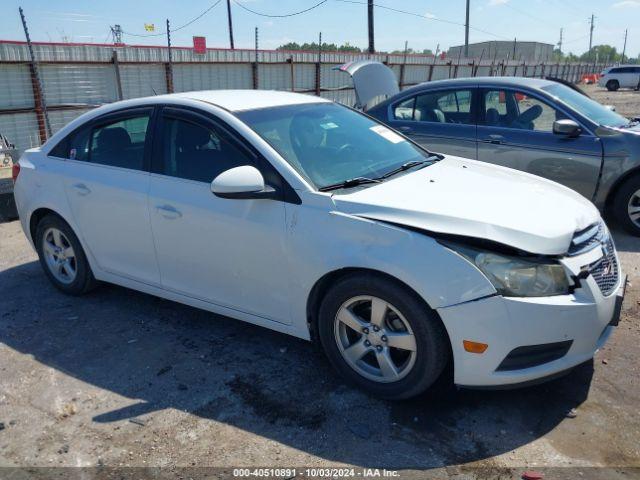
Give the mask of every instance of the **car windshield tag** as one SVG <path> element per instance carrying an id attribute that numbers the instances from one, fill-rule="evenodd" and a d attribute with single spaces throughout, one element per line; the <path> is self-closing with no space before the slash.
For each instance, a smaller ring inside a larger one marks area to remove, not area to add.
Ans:
<path id="1" fill-rule="evenodd" d="M 391 130 L 381 125 L 377 125 L 369 129 L 381 136 L 390 142 L 396 144 L 406 140 Z"/>

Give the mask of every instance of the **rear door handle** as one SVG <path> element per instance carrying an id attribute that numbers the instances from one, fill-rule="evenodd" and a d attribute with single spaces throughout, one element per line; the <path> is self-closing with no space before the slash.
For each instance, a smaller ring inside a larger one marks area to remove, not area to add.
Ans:
<path id="1" fill-rule="evenodd" d="M 501 135 L 495 134 L 491 134 L 493 135 L 489 135 L 487 139 L 484 140 L 487 142 L 493 144 L 499 145 L 504 143 L 504 137 Z"/>
<path id="2" fill-rule="evenodd" d="M 91 193 L 91 189 L 86 186 L 86 185 L 82 183 L 78 183 L 73 185 L 72 186 L 80 196 L 85 196 Z"/>
<path id="3" fill-rule="evenodd" d="M 159 214 L 168 219 L 176 219 L 182 217 L 182 213 L 174 207 L 170 205 L 159 205 L 155 207 Z"/>

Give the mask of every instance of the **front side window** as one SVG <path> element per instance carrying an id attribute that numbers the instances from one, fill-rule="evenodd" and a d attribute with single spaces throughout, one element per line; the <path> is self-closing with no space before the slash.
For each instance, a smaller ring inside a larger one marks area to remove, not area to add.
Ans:
<path id="1" fill-rule="evenodd" d="M 164 116 L 163 144 L 164 164 L 162 173 L 169 176 L 210 183 L 217 175 L 229 169 L 240 166 L 254 164 L 253 159 L 243 150 L 230 141 L 214 127 L 182 119 Z"/>
<path id="2" fill-rule="evenodd" d="M 267 142 L 303 177 L 319 188 L 359 177 L 378 178 L 408 162 L 427 160 L 431 155 L 383 125 L 346 107 L 331 103 L 312 103 L 257 109 L 236 113 L 236 115 Z"/>
<path id="3" fill-rule="evenodd" d="M 484 98 L 485 102 L 484 123 L 491 126 L 551 133 L 553 129 L 553 123 L 558 120 L 567 118 L 563 113 L 544 102 L 523 92 L 508 90 L 490 90 L 485 93 Z"/>
<path id="4" fill-rule="evenodd" d="M 586 96 L 564 85 L 554 83 L 543 88 L 547 93 L 574 110 L 581 115 L 589 119 L 596 124 L 614 127 L 620 127 L 628 124 L 629 122 L 626 118 L 614 112 Z"/>
<path id="5" fill-rule="evenodd" d="M 92 163 L 137 170 L 144 170 L 144 150 L 150 115 L 140 115 L 97 126 L 92 131 L 90 139 L 90 148 L 88 160 Z"/>

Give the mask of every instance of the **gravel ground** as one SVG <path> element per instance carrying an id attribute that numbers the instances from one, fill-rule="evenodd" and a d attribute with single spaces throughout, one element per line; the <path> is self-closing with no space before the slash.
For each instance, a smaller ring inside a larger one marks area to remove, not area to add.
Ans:
<path id="1" fill-rule="evenodd" d="M 605 105 L 611 105 L 615 106 L 617 112 L 626 117 L 634 117 L 640 115 L 640 92 L 629 89 L 622 89 L 615 92 L 610 92 L 596 85 L 585 85 L 581 87 L 590 96 L 597 101 Z"/>
<path id="2" fill-rule="evenodd" d="M 383 467 L 411 471 L 428 468 L 436 477 L 518 478 L 524 469 L 544 470 L 547 478 L 640 478 L 640 361 L 640 239 L 613 231 L 629 282 L 620 325 L 596 359 L 575 369 L 570 375 L 537 387 L 511 391 L 487 392 L 446 389 L 406 402 L 381 402 L 345 385 L 332 371 L 323 357 L 308 343 L 233 320 L 108 284 L 81 298 L 65 297 L 49 284 L 16 221 L 0 226 L 0 467 L 126 466 L 151 467 L 211 467 L 268 466 L 276 467 L 329 466 Z M 640 99 L 640 94 L 632 92 L 609 93 L 590 87 L 589 92 L 605 103 L 613 103 L 610 96 Z M 1 478 L 17 472 L 0 468 Z"/>

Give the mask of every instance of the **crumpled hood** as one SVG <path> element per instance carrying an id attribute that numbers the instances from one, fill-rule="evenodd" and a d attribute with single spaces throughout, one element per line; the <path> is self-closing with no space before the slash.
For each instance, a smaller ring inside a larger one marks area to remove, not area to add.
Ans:
<path id="1" fill-rule="evenodd" d="M 593 204 L 577 193 L 554 182 L 519 171 L 459 157 L 447 156 L 444 160 L 416 171 L 358 191 L 332 197 L 339 211 L 363 217 L 404 225 L 433 232 L 466 236 L 490 240 L 535 254 L 560 255 L 567 252 L 574 233 L 600 221 L 600 214 Z"/>

